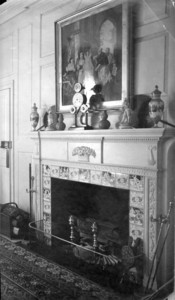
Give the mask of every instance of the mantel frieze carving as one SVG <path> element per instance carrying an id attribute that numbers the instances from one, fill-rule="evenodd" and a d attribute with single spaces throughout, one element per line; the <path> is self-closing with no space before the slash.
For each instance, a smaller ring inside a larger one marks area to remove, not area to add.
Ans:
<path id="1" fill-rule="evenodd" d="M 100 130 L 96 130 L 86 131 L 81 134 L 79 132 L 73 131 L 72 132 L 68 131 L 64 131 L 60 132 L 58 131 L 52 131 L 48 132 L 46 131 L 40 132 L 40 136 L 41 140 L 44 140 L 55 139 L 55 141 L 64 140 L 70 141 L 81 140 L 87 141 L 90 140 L 99 140 L 103 139 L 107 141 L 111 140 L 116 142 L 119 141 L 123 141 L 128 142 L 132 141 L 137 142 L 135 141 L 142 142 L 153 142 L 153 140 L 156 144 L 161 138 L 168 137 L 171 135 L 168 130 L 165 130 L 164 128 L 160 128 L 152 129 L 154 128 L 150 128 L 146 129 L 122 129 Z M 35 133 L 31 133 L 31 139 L 38 139 L 38 135 Z"/>
<path id="2" fill-rule="evenodd" d="M 148 163 L 151 167 L 151 164 L 153 167 L 156 163 L 156 156 L 154 152 L 158 149 L 157 148 L 155 145 L 149 145 L 148 148 L 149 155 L 148 156 Z"/>

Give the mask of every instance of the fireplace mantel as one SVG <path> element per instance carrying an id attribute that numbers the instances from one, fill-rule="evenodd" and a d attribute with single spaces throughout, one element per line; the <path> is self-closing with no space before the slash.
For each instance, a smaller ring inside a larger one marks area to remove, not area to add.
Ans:
<path id="1" fill-rule="evenodd" d="M 75 147 L 87 146 L 95 150 L 96 157 L 90 157 L 89 163 L 103 166 L 104 165 L 139 168 L 141 173 L 142 173 L 146 170 L 154 171 L 162 169 L 162 151 L 164 151 L 164 159 L 166 156 L 166 150 L 168 150 L 161 146 L 166 144 L 166 148 L 170 146 L 169 144 L 174 144 L 175 130 L 160 128 L 152 128 L 150 129 L 133 129 L 111 130 L 69 131 L 44 131 L 31 133 L 31 137 L 35 142 L 34 156 L 37 157 L 40 151 L 41 160 L 52 160 L 68 162 L 76 164 L 78 162 L 77 157 L 72 155 L 72 152 Z"/>
<path id="2" fill-rule="evenodd" d="M 65 138 L 72 139 L 79 137 L 77 138 L 82 138 L 103 137 L 101 136 L 109 137 L 125 139 L 126 138 L 131 139 L 135 139 L 143 138 L 147 139 L 152 138 L 159 138 L 165 136 L 175 136 L 175 129 L 155 128 L 136 129 L 132 128 L 134 129 L 119 129 L 97 130 L 77 130 L 53 131 L 40 131 L 40 134 L 43 139 Z M 38 135 L 37 136 L 37 131 L 34 131 L 30 133 L 31 138 L 36 139 Z"/>
<path id="3" fill-rule="evenodd" d="M 34 188 L 37 192 L 33 194 L 33 218 L 36 220 L 43 219 L 43 215 L 45 211 L 44 201 L 51 199 L 51 178 L 55 176 L 67 180 L 71 180 L 84 181 L 80 175 L 82 170 L 89 174 L 86 182 L 102 185 L 110 185 L 130 190 L 130 209 L 135 208 L 139 209 L 142 215 L 142 224 L 133 221 L 133 216 L 130 215 L 130 235 L 134 236 L 136 232 L 140 232 L 144 242 L 144 250 L 145 256 L 150 262 L 153 258 L 157 240 L 158 224 L 151 221 L 152 217 L 156 218 L 161 214 L 166 216 L 169 206 L 169 202 L 173 200 L 175 189 L 175 165 L 171 162 L 175 161 L 175 130 L 162 128 L 150 128 L 148 129 L 91 130 L 87 131 L 73 130 L 75 131 L 49 131 L 31 132 L 31 138 L 35 144 L 33 153 L 32 170 L 32 174 L 35 179 L 35 184 Z M 172 226 L 162 259 L 160 276 L 156 281 L 161 284 L 168 280 L 173 272 L 172 263 L 173 251 L 173 226 Z M 104 174 L 110 174 L 112 180 L 109 182 L 104 182 Z M 90 153 L 87 159 L 86 155 L 81 154 L 85 150 Z M 172 247 L 167 248 L 167 244 L 171 242 Z M 138 198 L 140 199 L 140 204 L 136 203 Z M 146 266 L 147 273 L 150 266 Z M 66 175 L 61 171 L 66 170 Z M 171 272 L 167 271 L 171 268 Z"/>

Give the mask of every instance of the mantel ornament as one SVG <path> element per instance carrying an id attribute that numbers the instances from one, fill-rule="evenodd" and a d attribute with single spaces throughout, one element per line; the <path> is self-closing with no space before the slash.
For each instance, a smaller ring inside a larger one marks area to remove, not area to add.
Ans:
<path id="1" fill-rule="evenodd" d="M 89 157 L 92 156 L 95 158 L 96 156 L 96 154 L 95 150 L 89 147 L 85 146 L 81 146 L 74 148 L 72 152 L 72 154 L 73 156 L 78 155 L 78 160 L 80 161 L 84 161 L 89 162 Z"/>
<path id="2" fill-rule="evenodd" d="M 108 115 L 106 110 L 102 111 L 101 110 L 100 114 L 99 129 L 108 129 L 110 127 L 110 123 L 108 119 L 107 121 Z"/>
<path id="3" fill-rule="evenodd" d="M 36 103 L 34 103 L 32 109 L 31 108 L 30 120 L 32 128 L 32 131 L 35 131 L 38 124 L 39 119 L 39 115 L 37 111 Z"/>
<path id="4" fill-rule="evenodd" d="M 46 129 L 48 131 L 52 131 L 56 130 L 54 120 L 54 114 L 52 110 L 53 109 L 49 109 L 47 119 L 48 123 Z"/>
<path id="5" fill-rule="evenodd" d="M 46 129 L 44 130 L 49 131 L 55 131 L 56 129 L 57 119 L 56 106 L 54 105 L 52 106 L 50 106 L 48 110 L 46 123 Z"/>
<path id="6" fill-rule="evenodd" d="M 152 166 L 156 164 L 156 154 L 154 154 L 154 151 L 158 150 L 157 149 L 156 145 L 149 145 L 148 148 L 148 163 L 151 167 L 152 164 Z"/>
<path id="7" fill-rule="evenodd" d="M 87 103 L 87 99 L 85 94 L 84 93 L 84 86 L 80 83 L 75 83 L 74 88 L 75 93 L 72 99 L 72 104 L 73 104 L 70 108 L 70 113 L 74 115 L 75 116 L 74 125 L 73 125 L 69 128 L 70 130 L 81 129 L 85 130 L 86 129 L 92 129 L 91 126 L 88 125 L 88 112 L 89 106 Z M 78 127 L 78 122 L 77 118 L 79 113 L 80 115 L 81 113 L 79 123 L 80 121 L 80 125 Z"/>
<path id="8" fill-rule="evenodd" d="M 161 94 L 161 92 L 158 88 L 158 84 L 157 86 L 156 84 L 155 89 L 152 93 L 152 98 L 150 102 L 149 103 L 149 112 L 150 122 L 153 128 L 154 127 L 158 127 L 158 123 L 161 119 L 163 115 L 164 107 L 164 103 L 162 99 L 160 98 Z"/>
<path id="9" fill-rule="evenodd" d="M 136 117 L 133 110 L 130 107 L 128 99 L 127 98 L 124 100 L 123 111 L 119 127 L 119 129 L 125 129 L 134 128 L 136 123 Z"/>
<path id="10" fill-rule="evenodd" d="M 56 130 L 62 131 L 66 128 L 66 124 L 64 122 L 64 117 L 62 113 L 59 113 L 58 116 L 58 120 L 56 124 Z"/>

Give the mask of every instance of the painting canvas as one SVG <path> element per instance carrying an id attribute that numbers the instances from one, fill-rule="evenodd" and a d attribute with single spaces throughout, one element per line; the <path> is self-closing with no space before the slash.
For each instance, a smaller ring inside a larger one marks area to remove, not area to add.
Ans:
<path id="1" fill-rule="evenodd" d="M 104 107 L 114 107 L 122 104 L 124 93 L 127 94 L 127 82 L 126 77 L 127 69 L 125 51 L 127 44 L 127 26 L 126 9 L 124 10 L 122 4 L 114 5 L 110 6 L 99 5 L 98 10 L 92 8 L 73 17 L 60 21 L 56 22 L 56 62 L 57 70 L 56 74 L 57 90 L 57 106 L 59 111 L 63 110 L 67 111 L 72 103 L 72 98 L 74 94 L 74 85 L 78 82 L 82 84 L 85 88 L 85 94 L 89 97 L 92 93 L 92 89 L 96 83 L 102 85 L 102 94 L 104 98 Z"/>

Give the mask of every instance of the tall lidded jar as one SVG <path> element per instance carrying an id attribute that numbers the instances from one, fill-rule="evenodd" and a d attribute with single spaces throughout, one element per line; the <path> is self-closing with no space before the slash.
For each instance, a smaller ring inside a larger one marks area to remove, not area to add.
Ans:
<path id="1" fill-rule="evenodd" d="M 37 111 L 36 103 L 34 103 L 32 109 L 31 108 L 30 120 L 32 128 L 32 131 L 35 131 L 39 120 L 39 115 Z"/>
<path id="2" fill-rule="evenodd" d="M 158 87 L 156 84 L 155 89 L 152 93 L 152 98 L 150 102 L 149 103 L 149 115 L 151 119 L 153 122 L 153 127 L 157 127 L 158 122 L 159 122 L 162 117 L 164 109 L 164 103 L 162 99 L 160 98 L 161 96 L 161 91 L 159 91 Z"/>

